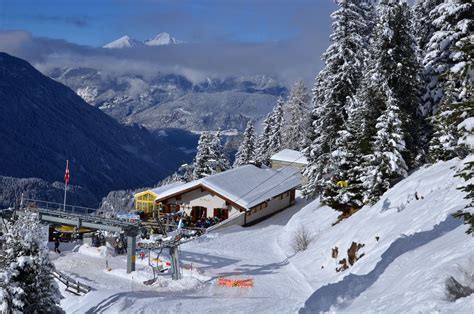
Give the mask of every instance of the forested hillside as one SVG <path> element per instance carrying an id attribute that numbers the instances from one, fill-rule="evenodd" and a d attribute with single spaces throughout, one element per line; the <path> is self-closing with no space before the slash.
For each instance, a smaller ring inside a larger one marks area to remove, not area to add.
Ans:
<path id="1" fill-rule="evenodd" d="M 67 159 L 70 163 L 71 184 L 86 188 L 98 198 L 112 190 L 151 185 L 170 174 L 189 158 L 186 153 L 174 146 L 172 138 L 165 136 L 157 137 L 138 125 L 124 126 L 99 110 L 87 104 L 69 88 L 43 75 L 23 60 L 1 53 L 0 58 L 0 129 L 0 161 L 0 175 L 22 178 L 36 177 L 50 182 L 62 181 Z"/>

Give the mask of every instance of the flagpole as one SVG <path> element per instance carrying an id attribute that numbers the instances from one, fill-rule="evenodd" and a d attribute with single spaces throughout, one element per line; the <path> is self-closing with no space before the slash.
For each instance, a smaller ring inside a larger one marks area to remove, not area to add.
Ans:
<path id="1" fill-rule="evenodd" d="M 63 210 L 65 213 L 66 203 L 66 195 L 68 180 L 65 180 L 64 196 L 64 201 Z M 66 170 L 67 172 L 69 168 L 68 167 L 68 159 L 67 162 Z"/>

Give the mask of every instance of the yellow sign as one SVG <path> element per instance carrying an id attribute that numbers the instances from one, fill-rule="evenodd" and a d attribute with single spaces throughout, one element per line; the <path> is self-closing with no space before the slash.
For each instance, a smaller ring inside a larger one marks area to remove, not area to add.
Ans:
<path id="1" fill-rule="evenodd" d="M 64 225 L 57 227 L 56 226 L 55 230 L 62 233 L 82 233 L 91 232 L 91 230 L 90 229 L 82 228 L 78 228 L 73 226 L 69 226 Z"/>
<path id="2" fill-rule="evenodd" d="M 132 255 L 131 258 L 131 260 L 134 264 L 136 260 L 136 255 Z"/>
<path id="3" fill-rule="evenodd" d="M 347 188 L 348 186 L 348 181 L 346 180 L 340 180 L 342 181 L 339 181 L 335 184 L 339 187 L 342 188 Z"/>

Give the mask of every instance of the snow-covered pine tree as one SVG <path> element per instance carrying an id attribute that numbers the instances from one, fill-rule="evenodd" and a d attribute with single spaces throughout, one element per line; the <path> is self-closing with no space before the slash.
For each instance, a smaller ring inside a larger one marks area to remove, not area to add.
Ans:
<path id="1" fill-rule="evenodd" d="M 202 178 L 208 176 L 212 174 L 212 170 L 209 165 L 209 161 L 212 157 L 211 145 L 212 137 L 209 132 L 202 132 L 202 133 L 198 142 L 197 151 L 195 158 L 193 162 L 193 172 L 192 179 L 194 180 Z"/>
<path id="2" fill-rule="evenodd" d="M 211 154 L 209 166 L 211 169 L 212 174 L 222 172 L 230 169 L 230 162 L 228 157 L 224 149 L 222 142 L 222 135 L 219 129 L 213 136 L 211 133 L 211 139 L 210 146 Z"/>
<path id="3" fill-rule="evenodd" d="M 272 121 L 273 121 L 270 139 L 269 142 L 270 153 L 270 157 L 275 153 L 276 153 L 282 149 L 283 133 L 283 127 L 285 122 L 284 117 L 284 112 L 283 107 L 285 103 L 283 98 L 279 97 L 276 105 L 273 109 L 272 114 Z"/>
<path id="4" fill-rule="evenodd" d="M 360 126 L 362 115 L 361 108 L 357 102 L 357 98 L 353 98 L 347 102 L 351 104 L 348 108 L 348 119 L 345 124 L 345 129 L 340 131 L 336 144 L 337 150 L 332 152 L 332 158 L 336 166 L 333 178 L 329 185 L 325 187 L 321 199 L 328 205 L 333 208 L 344 212 L 348 212 L 353 209 L 362 207 L 365 193 L 365 189 L 362 183 L 361 179 L 364 175 L 363 158 L 360 142 Z M 338 186 L 338 181 L 347 181 L 348 185 L 347 187 Z"/>
<path id="5" fill-rule="evenodd" d="M 360 146 L 362 158 L 361 163 L 366 170 L 360 172 L 366 174 L 360 178 L 367 186 L 365 201 L 375 202 L 389 186 L 390 182 L 406 174 L 407 169 L 416 165 L 420 156 L 425 156 L 420 144 L 421 120 L 416 115 L 419 88 L 417 73 L 418 69 L 416 53 L 411 23 L 411 12 L 406 2 L 399 0 L 381 0 L 377 8 L 379 18 L 374 30 L 374 35 L 370 51 L 369 65 L 360 90 L 357 97 L 361 105 L 358 111 L 361 116 Z M 384 122 L 388 123 L 387 128 L 396 128 L 399 133 L 393 135 L 391 142 L 398 151 L 389 153 L 398 161 L 387 167 L 380 158 L 389 154 L 382 138 Z M 390 119 L 399 119 L 400 124 Z M 403 169 L 397 172 L 397 162 L 399 162 L 398 168 Z"/>
<path id="6" fill-rule="evenodd" d="M 456 108 L 463 107 L 471 111 L 468 116 L 467 114 L 464 119 L 458 126 L 460 137 L 459 144 L 469 153 L 468 157 L 464 160 L 464 167 L 457 175 L 461 177 L 466 181 L 465 185 L 459 188 L 466 193 L 465 199 L 471 200 L 464 211 L 458 211 L 455 215 L 455 217 L 464 218 L 465 223 L 469 225 L 469 229 L 465 232 L 469 234 L 474 234 L 474 111 L 474 101 L 471 99 L 466 101 L 466 103 L 460 106 L 459 104 Z M 472 70 L 472 58 L 471 60 L 471 72 Z"/>
<path id="7" fill-rule="evenodd" d="M 401 117 L 400 116 L 400 106 L 399 101 L 389 88 L 386 93 L 387 95 L 387 107 L 383 114 L 378 118 L 376 126 L 377 132 L 374 140 L 373 147 L 374 152 L 371 157 L 369 170 L 366 182 L 368 202 L 375 203 L 385 191 L 389 188 L 392 181 L 407 175 L 408 168 L 403 156 L 406 146 L 404 139 Z"/>
<path id="8" fill-rule="evenodd" d="M 429 13 L 445 0 L 417 0 L 415 3 L 413 11 L 414 11 L 413 23 L 414 29 L 414 34 L 417 45 L 417 51 L 418 61 L 421 66 L 426 55 L 427 46 L 436 29 L 433 23 L 433 15 Z M 427 76 L 423 67 L 420 67 L 419 74 L 420 79 L 419 100 L 419 105 L 417 109 L 417 114 L 421 119 L 420 124 L 421 126 L 420 141 L 425 151 L 428 151 L 428 144 L 433 132 L 431 123 L 426 119 L 430 111 L 431 103 L 426 101 L 427 89 L 432 79 L 429 75 Z"/>
<path id="9" fill-rule="evenodd" d="M 383 77 L 385 78 L 389 88 L 396 99 L 400 110 L 399 114 L 402 123 L 403 137 L 406 144 L 406 151 L 402 154 L 409 168 L 419 164 L 419 157 L 426 155 L 420 142 L 419 137 L 421 130 L 421 119 L 417 116 L 418 100 L 420 84 L 418 75 L 420 67 L 417 57 L 416 44 L 413 33 L 412 12 L 406 1 L 400 0 L 382 0 L 379 5 L 380 22 L 380 28 L 377 33 L 379 46 L 378 47 Z"/>
<path id="10" fill-rule="evenodd" d="M 424 98 L 425 106 L 435 116 L 431 119 L 434 131 L 430 144 L 429 156 L 432 161 L 449 159 L 456 156 L 462 156 L 464 150 L 458 145 L 459 133 L 456 127 L 460 120 L 460 113 L 464 112 L 464 108 L 458 108 L 461 104 L 465 105 L 471 96 L 466 91 L 466 86 L 472 85 L 472 74 L 465 75 L 461 78 L 455 73 L 467 73 L 463 70 L 472 60 L 472 34 L 474 30 L 474 6 L 471 1 L 463 0 L 449 0 L 439 5 L 431 12 L 433 23 L 437 30 L 433 35 L 429 42 L 424 63 L 425 76 L 431 79 L 427 87 L 428 91 Z"/>
<path id="11" fill-rule="evenodd" d="M 458 144 L 458 156 L 463 157 L 474 153 L 474 83 L 474 68 L 473 64 L 474 56 L 474 42 L 467 38 L 459 42 L 459 45 L 456 50 L 461 51 L 467 56 L 467 61 L 462 61 L 451 68 L 451 72 L 457 79 L 457 87 L 458 97 L 457 102 L 451 106 L 456 126 L 457 124 Z"/>
<path id="12" fill-rule="evenodd" d="M 466 193 L 465 198 L 469 200 L 470 202 L 464 210 L 457 211 L 454 215 L 455 217 L 464 219 L 465 224 L 470 225 L 466 233 L 474 235 L 474 154 L 472 154 L 464 160 L 464 168 L 456 175 L 461 177 L 466 181 L 466 185 L 458 188 Z M 474 132 L 474 121 L 470 121 L 471 132 L 472 135 Z M 474 145 L 471 145 L 471 150 L 474 150 Z"/>
<path id="13" fill-rule="evenodd" d="M 270 149 L 270 138 L 272 134 L 273 115 L 271 111 L 266 117 L 263 123 L 263 129 L 261 134 L 260 134 L 256 143 L 256 147 L 255 160 L 257 165 L 259 166 L 263 165 L 268 166 L 270 163 L 270 156 L 271 158 Z"/>
<path id="14" fill-rule="evenodd" d="M 365 30 L 362 30 L 361 33 L 365 39 L 366 43 L 369 45 L 373 34 L 373 30 L 376 24 L 377 16 L 375 2 L 375 0 L 360 0 L 358 3 L 360 9 L 360 13 L 363 18 L 365 26 Z"/>
<path id="15" fill-rule="evenodd" d="M 430 16 L 431 11 L 445 0 L 416 0 L 413 11 L 414 11 L 413 23 L 414 27 L 414 33 L 418 49 L 420 56 L 421 61 L 424 57 L 427 46 L 436 29 L 432 21 L 433 15 Z"/>
<path id="16" fill-rule="evenodd" d="M 474 42 L 470 41 L 460 42 L 461 46 L 459 49 L 468 56 L 467 62 L 463 62 L 452 68 L 450 72 L 454 75 L 454 80 L 456 77 L 460 87 L 460 94 L 462 99 L 459 103 L 455 103 L 451 106 L 452 110 L 452 117 L 455 123 L 460 122 L 457 126 L 457 133 L 459 136 L 458 144 L 459 156 L 468 155 L 464 160 L 464 168 L 456 175 L 462 177 L 466 182 L 465 186 L 458 188 L 466 193 L 465 198 L 470 201 L 465 210 L 457 212 L 454 216 L 464 219 L 465 223 L 470 226 L 466 232 L 469 234 L 474 234 L 474 116 L 473 79 L 472 74 L 474 69 L 473 65 L 474 53 Z"/>
<path id="17" fill-rule="evenodd" d="M 235 161 L 233 165 L 234 168 L 237 167 L 249 164 L 255 161 L 255 131 L 253 121 L 249 121 L 244 132 L 242 141 L 240 145 L 236 154 Z"/>
<path id="18" fill-rule="evenodd" d="M 361 6 L 362 2 L 365 6 L 367 1 L 347 0 L 341 0 L 337 1 L 339 9 L 332 14 L 333 22 L 333 31 L 330 36 L 331 44 L 323 55 L 325 67 L 317 76 L 315 86 L 313 90 L 313 106 L 308 147 L 304 150 L 309 163 L 303 172 L 308 179 L 308 183 L 303 188 L 304 194 L 308 197 L 312 197 L 319 193 L 326 187 L 331 187 L 335 184 L 333 177 L 336 170 L 334 162 L 330 162 L 333 152 L 339 150 L 336 143 L 339 136 L 339 132 L 343 130 L 348 117 L 348 100 L 354 96 L 361 82 L 362 72 L 367 56 L 367 35 L 369 27 L 363 16 L 370 16 Z"/>
<path id="19" fill-rule="evenodd" d="M 287 117 L 286 117 L 283 129 L 283 148 L 287 148 L 300 151 L 306 146 L 307 134 L 309 127 L 309 108 L 310 98 L 306 87 L 303 81 L 300 80 L 295 83 L 292 88 L 286 104 L 286 109 Z"/>
<path id="20" fill-rule="evenodd" d="M 458 141 L 459 137 L 456 120 L 459 124 L 459 117 L 455 115 L 453 110 L 456 103 L 454 88 L 451 81 L 450 84 L 446 85 L 442 102 L 439 104 L 440 112 L 431 118 L 431 122 L 433 123 L 433 130 L 432 137 L 430 141 L 429 152 L 432 161 L 441 160 L 448 160 L 458 156 L 459 152 Z"/>
<path id="21" fill-rule="evenodd" d="M 282 146 L 282 129 L 284 121 L 283 114 L 283 108 L 284 102 L 281 96 L 277 101 L 276 105 L 273 109 L 267 116 L 263 123 L 263 130 L 261 134 L 258 138 L 255 157 L 257 165 L 270 166 L 270 159 L 272 155 L 281 150 Z"/>
<path id="22" fill-rule="evenodd" d="M 44 246 L 39 223 L 35 214 L 27 213 L 13 223 L 8 225 L 8 230 L 6 237 L 5 249 L 1 255 L 3 269 L 0 269 L 0 308 L 3 313 L 64 313 L 59 305 L 61 296 L 58 287 L 51 274 L 54 269 L 54 265 L 49 260 L 48 252 Z"/>

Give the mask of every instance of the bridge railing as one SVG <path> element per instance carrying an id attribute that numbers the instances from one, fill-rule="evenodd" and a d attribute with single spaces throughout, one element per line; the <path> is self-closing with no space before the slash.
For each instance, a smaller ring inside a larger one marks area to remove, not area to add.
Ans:
<path id="1" fill-rule="evenodd" d="M 39 208 L 55 211 L 62 211 L 68 213 L 78 214 L 92 216 L 96 216 L 97 209 L 89 208 L 80 206 L 70 205 L 66 205 L 58 203 L 38 200 L 30 199 L 23 199 L 21 206 L 24 208 L 28 208 L 32 209 Z"/>

